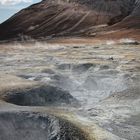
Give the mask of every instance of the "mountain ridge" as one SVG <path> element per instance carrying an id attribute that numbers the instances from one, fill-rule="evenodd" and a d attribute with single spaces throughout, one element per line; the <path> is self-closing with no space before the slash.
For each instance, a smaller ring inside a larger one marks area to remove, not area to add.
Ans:
<path id="1" fill-rule="evenodd" d="M 137 29 L 139 33 L 140 25 L 140 1 L 138 0 L 81 0 L 42 0 L 44 1 L 32 5 L 20 11 L 9 19 L 0 25 L 0 40 L 7 40 L 16 38 L 21 38 L 21 36 L 26 36 L 37 39 L 59 37 L 63 36 L 64 37 L 68 36 L 93 37 L 99 33 L 103 31 L 118 30 L 127 29 L 125 30 L 132 29 Z M 98 29 L 95 27 L 98 26 Z"/>

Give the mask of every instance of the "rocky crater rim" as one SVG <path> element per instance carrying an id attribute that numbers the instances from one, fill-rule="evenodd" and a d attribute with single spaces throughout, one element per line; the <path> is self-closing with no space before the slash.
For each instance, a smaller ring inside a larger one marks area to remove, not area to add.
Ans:
<path id="1" fill-rule="evenodd" d="M 60 88 L 54 86 L 48 85 L 39 85 L 41 86 L 36 86 L 23 89 L 17 89 L 6 91 L 0 95 L 1 96 L 0 98 L 5 101 L 10 103 L 22 106 L 60 106 L 64 105 L 69 106 L 75 106 L 75 107 L 80 105 L 78 101 L 67 91 L 63 90 Z"/>
<path id="2" fill-rule="evenodd" d="M 1 112 L 0 115 L 0 139 L 5 140 L 19 140 L 17 139 L 26 140 L 34 140 L 38 139 L 43 140 L 49 139 L 50 140 L 57 140 L 55 139 L 62 140 L 85 140 L 89 140 L 87 135 L 79 128 L 73 124 L 67 121 L 51 115 L 42 114 L 30 112 Z"/>

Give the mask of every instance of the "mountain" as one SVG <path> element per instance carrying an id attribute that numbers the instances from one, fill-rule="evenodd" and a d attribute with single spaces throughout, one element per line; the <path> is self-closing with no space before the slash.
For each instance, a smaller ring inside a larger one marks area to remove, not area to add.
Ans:
<path id="1" fill-rule="evenodd" d="M 113 30 L 119 31 L 119 33 L 123 35 L 124 31 L 130 30 L 132 34 L 139 34 L 140 28 L 140 0 L 43 0 L 42 2 L 32 5 L 20 11 L 9 19 L 0 25 L 0 40 L 19 39 L 23 37 L 28 38 L 33 38 L 37 39 L 57 37 L 65 36 L 63 37 L 70 36 L 68 37 L 75 36 L 85 37 L 90 36 L 102 36 L 106 32 L 115 31 Z"/>

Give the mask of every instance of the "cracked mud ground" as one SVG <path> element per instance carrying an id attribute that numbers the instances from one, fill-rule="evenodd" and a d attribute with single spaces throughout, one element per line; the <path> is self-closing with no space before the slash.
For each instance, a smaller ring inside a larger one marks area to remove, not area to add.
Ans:
<path id="1" fill-rule="evenodd" d="M 14 44 L 1 44 L 0 47 L 0 140 L 33 140 L 85 140 L 136 140 L 140 140 L 140 79 L 140 45 L 120 43 L 122 44 L 114 44 L 102 42 L 93 44 L 56 44 L 38 43 Z"/>

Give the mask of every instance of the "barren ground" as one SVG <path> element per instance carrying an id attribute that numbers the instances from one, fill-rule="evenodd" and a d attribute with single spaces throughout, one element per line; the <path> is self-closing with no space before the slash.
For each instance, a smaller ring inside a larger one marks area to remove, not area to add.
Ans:
<path id="1" fill-rule="evenodd" d="M 116 41 L 111 40 L 105 41 L 94 41 L 93 43 L 79 42 L 77 44 L 68 42 L 64 43 L 43 43 L 38 42 L 34 43 L 25 43 L 1 44 L 0 47 L 0 123 L 0 140 L 16 140 L 22 137 L 23 140 L 32 139 L 43 140 L 47 138 L 50 140 L 57 140 L 55 139 L 65 140 L 69 139 L 75 140 L 79 139 L 104 140 L 140 140 L 140 67 L 140 45 L 133 43 L 127 39 Z M 4 133 L 7 129 L 8 133 Z M 26 121 L 23 120 L 27 117 Z"/>

